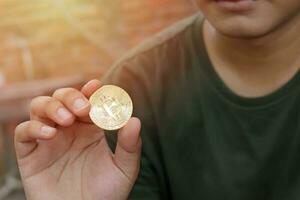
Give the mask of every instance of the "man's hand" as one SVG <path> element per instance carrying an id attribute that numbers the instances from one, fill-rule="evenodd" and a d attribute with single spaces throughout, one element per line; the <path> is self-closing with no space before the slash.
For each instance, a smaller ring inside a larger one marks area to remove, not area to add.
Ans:
<path id="1" fill-rule="evenodd" d="M 125 127 L 119 130 L 116 150 L 114 155 L 111 151 L 104 136 L 104 132 L 92 123 L 88 115 L 90 109 L 90 105 L 88 99 L 90 95 L 100 87 L 100 81 L 94 80 L 88 83 L 79 91 L 72 88 L 65 88 L 57 90 L 52 97 L 45 96 L 35 98 L 31 104 L 31 120 L 23 123 L 18 126 L 15 131 L 15 146 L 19 168 L 21 173 L 22 180 L 26 194 L 28 200 L 96 200 L 100 199 L 109 200 L 126 200 L 137 177 L 139 169 L 141 146 L 142 142 L 139 134 L 141 125 L 139 119 L 135 118 L 131 118 Z"/>

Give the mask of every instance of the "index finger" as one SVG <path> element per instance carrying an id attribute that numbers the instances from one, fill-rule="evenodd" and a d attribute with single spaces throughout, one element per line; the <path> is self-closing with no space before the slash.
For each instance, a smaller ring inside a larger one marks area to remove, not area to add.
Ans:
<path id="1" fill-rule="evenodd" d="M 87 83 L 82 87 L 81 92 L 88 98 L 98 89 L 100 88 L 102 84 L 101 83 L 99 80 L 95 79 L 92 80 Z"/>
<path id="2" fill-rule="evenodd" d="M 83 86 L 81 90 L 82 94 L 89 99 L 92 94 L 98 89 L 100 88 L 102 84 L 101 83 L 99 80 L 95 79 L 94 79 L 90 81 Z M 87 117 L 81 117 L 80 120 L 81 121 L 89 123 L 93 123 L 89 116 L 85 116 Z"/>

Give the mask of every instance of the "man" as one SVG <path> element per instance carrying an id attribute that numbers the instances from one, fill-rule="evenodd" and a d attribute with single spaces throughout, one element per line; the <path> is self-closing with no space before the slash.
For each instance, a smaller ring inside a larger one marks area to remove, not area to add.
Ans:
<path id="1" fill-rule="evenodd" d="M 69 88 L 60 89 L 54 93 L 52 97 L 37 97 L 31 104 L 31 120 L 18 126 L 16 130 L 15 143 L 19 166 L 26 194 L 29 200 L 42 199 L 107 199 L 111 200 L 130 199 L 238 199 L 253 200 L 280 199 L 293 200 L 300 199 L 300 128 L 299 124 L 300 76 L 298 70 L 300 66 L 300 0 L 197 0 L 204 17 L 199 14 L 184 20 L 146 42 L 119 61 L 103 80 L 102 84 L 116 84 L 127 90 L 133 99 L 135 118 L 130 119 L 127 125 L 119 131 L 117 141 L 110 132 L 106 140 L 102 131 L 93 125 L 88 118 L 90 106 L 87 99 L 101 84 L 96 80 L 91 81 L 79 91 Z M 115 149 L 114 155 L 110 149 L 108 143 Z M 142 123 L 141 138 L 139 133 Z"/>

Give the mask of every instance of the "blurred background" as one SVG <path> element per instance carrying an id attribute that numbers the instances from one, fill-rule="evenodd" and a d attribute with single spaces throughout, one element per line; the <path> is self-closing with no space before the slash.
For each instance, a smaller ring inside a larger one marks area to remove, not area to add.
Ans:
<path id="1" fill-rule="evenodd" d="M 12 140 L 14 128 L 19 123 L 28 119 L 28 106 L 31 99 L 40 95 L 49 95 L 56 89 L 62 87 L 79 87 L 91 78 L 100 78 L 112 64 L 117 59 L 128 50 L 144 40 L 180 19 L 195 13 L 197 9 L 192 0 L 0 0 L 0 199 L 9 199 L 14 200 L 25 199 L 18 176 L 18 172 L 15 162 Z"/>

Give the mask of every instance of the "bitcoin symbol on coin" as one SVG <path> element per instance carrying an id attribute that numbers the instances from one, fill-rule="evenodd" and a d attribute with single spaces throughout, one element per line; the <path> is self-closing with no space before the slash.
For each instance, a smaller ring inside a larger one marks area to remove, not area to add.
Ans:
<path id="1" fill-rule="evenodd" d="M 108 130 L 114 130 L 119 129 L 125 125 L 130 118 L 132 114 L 133 108 L 132 101 L 129 95 L 121 88 L 117 86 L 111 85 L 105 85 L 99 89 L 90 97 L 91 109 L 89 114 L 92 121 L 98 126 L 103 129 Z"/>

